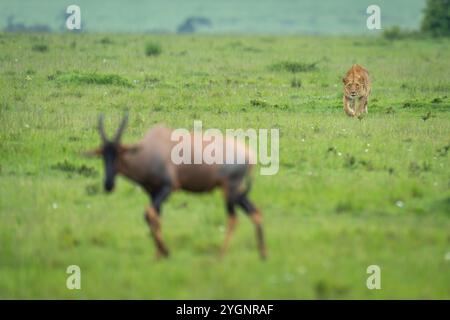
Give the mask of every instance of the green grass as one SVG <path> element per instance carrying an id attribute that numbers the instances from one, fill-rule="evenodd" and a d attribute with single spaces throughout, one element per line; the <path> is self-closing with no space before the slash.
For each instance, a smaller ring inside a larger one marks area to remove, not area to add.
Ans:
<path id="1" fill-rule="evenodd" d="M 44 44 L 36 44 L 32 46 L 32 50 L 38 52 L 44 52 L 48 51 L 48 46 Z"/>
<path id="2" fill-rule="evenodd" d="M 316 68 L 317 63 L 304 63 L 300 62 L 282 61 L 284 62 L 279 62 L 274 64 L 270 66 L 270 70 L 275 71 L 286 71 L 294 73 L 305 72 L 307 72 L 315 70 Z"/>
<path id="3" fill-rule="evenodd" d="M 150 42 L 151 43 L 147 43 L 145 48 L 145 52 L 147 56 L 157 56 L 161 54 L 161 47 L 159 44 Z"/>
<path id="4" fill-rule="evenodd" d="M 450 298 L 450 261 L 445 259 L 450 250 L 450 181 L 449 159 L 450 131 L 450 42 L 446 40 L 415 40 L 388 41 L 376 38 L 352 37 L 289 37 L 81 35 L 0 35 L 0 298 L 277 298 L 281 299 L 350 298 Z M 224 236 L 226 217 L 221 193 L 194 195 L 180 192 L 172 195 L 163 210 L 163 233 L 172 255 L 168 261 L 158 261 L 142 214 L 148 200 L 140 188 L 119 177 L 115 193 L 106 196 L 102 190 L 103 167 L 100 160 L 83 158 L 82 152 L 98 146 L 100 140 L 96 128 L 97 115 L 103 111 L 107 130 L 112 133 L 125 109 L 130 111 L 130 121 L 124 136 L 124 143 L 136 141 L 154 124 L 163 122 L 170 126 L 192 128 L 193 120 L 202 120 L 204 128 L 280 128 L 280 172 L 273 176 L 256 176 L 251 197 L 263 212 L 269 253 L 268 262 L 258 260 L 253 227 L 243 213 L 228 254 L 221 261 L 217 255 Z M 371 72 L 373 89 L 368 116 L 361 120 L 347 118 L 342 111 L 342 76 L 353 63 L 360 63 Z M 318 61 L 315 69 L 295 74 L 295 86 L 292 72 L 271 70 L 270 66 L 285 61 L 308 63 Z M 73 264 L 80 266 L 82 274 L 82 290 L 66 290 L 66 267 Z M 374 263 L 381 267 L 381 290 L 368 290 L 366 268 Z M 119 82 L 78 81 L 72 70 L 81 75 L 111 75 L 131 84 L 125 87 Z M 158 42 L 163 50 L 157 59 L 147 58 L 144 45 L 149 42 Z M 49 48 L 44 52 L 34 52 L 31 46 L 45 43 Z M 64 75 L 69 81 L 57 81 L 54 75 Z"/>
<path id="5" fill-rule="evenodd" d="M 113 85 L 124 86 L 126 87 L 131 86 L 130 82 L 126 79 L 122 77 L 115 74 L 108 74 L 86 73 L 81 73 L 77 71 L 73 72 L 66 72 L 68 73 L 59 72 L 55 75 L 50 75 L 49 78 L 50 80 L 54 80 L 61 83 L 73 84 L 77 85 L 84 84 Z"/>

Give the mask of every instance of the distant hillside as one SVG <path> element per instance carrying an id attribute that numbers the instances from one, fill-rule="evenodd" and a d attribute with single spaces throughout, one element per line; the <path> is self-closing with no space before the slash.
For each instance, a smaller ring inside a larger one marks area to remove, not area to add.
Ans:
<path id="1" fill-rule="evenodd" d="M 43 31 L 63 31 L 65 16 L 65 9 L 68 5 L 76 3 L 81 7 L 83 27 L 83 31 L 92 32 L 177 32 L 259 34 L 361 34 L 374 33 L 366 29 L 366 8 L 371 4 L 377 3 L 382 8 L 382 27 L 398 25 L 404 28 L 415 29 L 419 27 L 425 0 L 335 0 L 331 1 L 319 0 L 229 0 L 224 1 L 210 0 L 137 0 L 132 1 L 114 0 L 103 1 L 99 0 L 56 1 L 52 0 L 22 0 L 18 1 L 0 0 L 0 29 L 21 30 L 37 29 Z"/>

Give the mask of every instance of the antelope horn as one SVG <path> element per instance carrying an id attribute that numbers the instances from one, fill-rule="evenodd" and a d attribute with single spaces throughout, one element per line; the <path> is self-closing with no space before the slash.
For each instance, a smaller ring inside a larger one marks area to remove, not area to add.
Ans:
<path id="1" fill-rule="evenodd" d="M 105 143 L 107 142 L 107 138 L 104 129 L 104 118 L 103 114 L 100 114 L 98 120 L 98 129 L 103 143 Z"/>
<path id="2" fill-rule="evenodd" d="M 116 144 L 117 143 L 120 141 L 123 131 L 125 128 L 127 124 L 128 120 L 128 112 L 126 112 L 118 129 L 117 130 L 113 140 Z"/>

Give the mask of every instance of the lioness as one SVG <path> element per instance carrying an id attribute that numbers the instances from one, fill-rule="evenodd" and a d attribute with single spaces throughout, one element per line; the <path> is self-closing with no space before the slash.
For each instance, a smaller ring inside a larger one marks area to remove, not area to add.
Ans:
<path id="1" fill-rule="evenodd" d="M 367 108 L 368 98 L 370 94 L 371 90 L 371 83 L 369 77 L 368 71 L 358 64 L 354 64 L 343 79 L 344 87 L 344 93 L 343 100 L 344 110 L 347 115 L 351 117 L 359 117 L 363 112 L 368 113 Z"/>

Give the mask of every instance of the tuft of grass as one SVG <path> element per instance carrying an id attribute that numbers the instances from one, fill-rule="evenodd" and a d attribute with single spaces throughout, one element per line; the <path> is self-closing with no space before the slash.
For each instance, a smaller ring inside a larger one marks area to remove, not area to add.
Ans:
<path id="1" fill-rule="evenodd" d="M 442 157 L 446 156 L 448 152 L 450 149 L 450 144 L 447 145 L 442 147 L 437 150 L 437 154 Z"/>
<path id="2" fill-rule="evenodd" d="M 31 47 L 32 51 L 37 52 L 47 52 L 49 50 L 48 45 L 44 44 L 35 44 Z"/>
<path id="3" fill-rule="evenodd" d="M 156 56 L 160 55 L 162 51 L 161 47 L 158 43 L 150 42 L 146 44 L 145 49 L 145 54 L 148 56 Z"/>
<path id="4" fill-rule="evenodd" d="M 87 166 L 83 164 L 78 166 L 69 162 L 66 158 L 63 162 L 59 162 L 51 166 L 51 169 L 60 171 L 65 172 L 71 174 L 76 174 L 87 177 L 95 177 L 99 174 L 98 173 L 95 169 L 95 168 Z"/>
<path id="5" fill-rule="evenodd" d="M 301 88 L 302 84 L 301 80 L 295 78 L 291 80 L 291 87 L 294 88 Z"/>
<path id="6" fill-rule="evenodd" d="M 75 72 L 59 73 L 49 76 L 49 80 L 54 80 L 61 83 L 78 84 L 89 84 L 108 85 L 112 85 L 128 87 L 132 86 L 129 80 L 118 75 L 114 74 L 105 74 L 89 73 L 85 73 L 74 71 Z"/>
<path id="7" fill-rule="evenodd" d="M 100 43 L 104 45 L 109 45 L 114 43 L 112 39 L 108 37 L 105 37 L 101 39 L 100 38 L 99 43 Z"/>
<path id="8" fill-rule="evenodd" d="M 409 166 L 409 170 L 411 174 L 416 175 L 420 174 L 422 172 L 426 172 L 430 171 L 431 167 L 429 163 L 427 162 L 419 163 L 416 161 L 411 161 Z"/>
<path id="9" fill-rule="evenodd" d="M 435 98 L 430 102 L 433 103 L 442 103 L 443 101 L 441 98 L 437 97 Z"/>
<path id="10" fill-rule="evenodd" d="M 271 65 L 269 68 L 272 71 L 276 71 L 278 72 L 283 71 L 287 71 L 292 73 L 307 72 L 313 71 L 317 69 L 317 62 L 311 63 L 294 62 L 290 61 L 283 61 Z"/>
<path id="11" fill-rule="evenodd" d="M 266 102 L 268 101 L 257 99 L 253 99 L 249 101 L 252 106 L 259 107 L 267 107 L 270 105 Z"/>
<path id="12" fill-rule="evenodd" d="M 399 40 L 406 39 L 419 38 L 423 36 L 419 34 L 419 33 L 415 31 L 405 30 L 402 29 L 398 26 L 394 26 L 384 29 L 384 30 L 382 34 L 382 37 L 388 40 Z"/>

